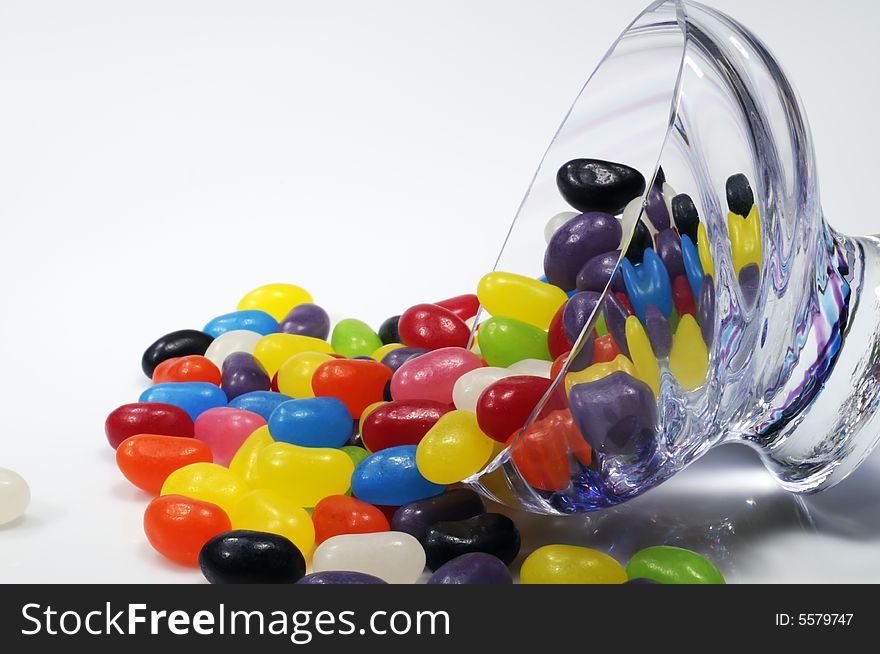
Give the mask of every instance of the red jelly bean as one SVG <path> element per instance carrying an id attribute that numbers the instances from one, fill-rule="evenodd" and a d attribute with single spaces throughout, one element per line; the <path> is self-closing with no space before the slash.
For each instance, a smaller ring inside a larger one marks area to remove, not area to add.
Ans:
<path id="1" fill-rule="evenodd" d="M 696 307 L 693 294 L 689 282 L 685 276 L 679 275 L 673 282 L 672 287 L 673 303 L 680 317 L 689 314 L 696 317 Z"/>
<path id="2" fill-rule="evenodd" d="M 559 357 L 562 353 L 569 352 L 572 348 L 572 344 L 564 330 L 562 318 L 566 304 L 564 303 L 557 311 L 550 324 L 548 331 L 548 348 L 554 359 Z"/>
<path id="3" fill-rule="evenodd" d="M 558 356 L 554 361 L 551 367 L 551 380 L 556 379 L 561 371 L 564 365 L 570 354 L 571 353 L 567 351 Z"/>
<path id="4" fill-rule="evenodd" d="M 157 366 L 153 374 L 152 380 L 154 384 L 173 382 L 206 382 L 219 386 L 221 382 L 221 373 L 215 364 L 204 356 L 191 355 L 183 357 L 168 359 Z"/>
<path id="5" fill-rule="evenodd" d="M 513 433 L 522 428 L 539 401 L 551 386 L 552 380 L 541 377 L 521 375 L 504 378 L 488 386 L 478 398 L 476 410 L 477 420 L 481 430 L 496 441 L 506 442 Z"/>
<path id="6" fill-rule="evenodd" d="M 511 435 L 510 453 L 511 457 L 525 481 L 535 488 L 547 491 L 560 491 L 569 486 L 571 476 L 569 454 L 573 454 L 578 461 L 586 467 L 591 461 L 591 449 L 581 435 L 568 410 L 558 410 L 549 413 L 547 417 L 534 422 L 518 435 Z"/>
<path id="7" fill-rule="evenodd" d="M 480 304 L 477 295 L 473 294 L 465 294 L 434 303 L 437 305 L 449 310 L 461 319 L 466 320 L 475 316 L 479 310 Z"/>
<path id="8" fill-rule="evenodd" d="M 634 315 L 634 310 L 631 302 L 626 294 L 622 292 L 617 292 L 615 294 L 620 303 L 626 310 L 629 315 Z"/>
<path id="9" fill-rule="evenodd" d="M 159 494 L 166 478 L 174 471 L 189 464 L 201 462 L 213 462 L 211 451 L 207 444 L 193 438 L 150 434 L 139 434 L 131 437 L 122 442 L 117 449 L 116 456 L 117 465 L 125 477 L 136 486 L 150 493 Z"/>
<path id="10" fill-rule="evenodd" d="M 608 334 L 594 340 L 594 349 L 592 363 L 603 363 L 612 361 L 617 356 L 622 353 L 613 338 L 610 334 Z"/>
<path id="11" fill-rule="evenodd" d="M 361 437 L 365 446 L 372 452 L 400 445 L 417 445 L 432 426 L 446 413 L 453 408 L 449 405 L 430 400 L 403 400 L 389 402 L 378 407 L 368 415 L 361 426 Z"/>
<path id="12" fill-rule="evenodd" d="M 340 495 L 333 495 L 320 500 L 314 508 L 312 515 L 315 531 L 315 541 L 316 545 L 334 536 L 345 534 L 357 534 L 381 532 L 390 530 L 390 524 L 384 513 L 377 507 L 350 496 Z"/>
<path id="13" fill-rule="evenodd" d="M 391 369 L 380 363 L 372 360 L 350 359 L 335 359 L 323 363 L 315 370 L 312 380 L 312 389 L 317 397 L 327 396 L 339 398 L 348 409 L 354 419 L 359 419 L 365 408 L 372 404 L 383 400 L 385 386 L 392 375 Z"/>
<path id="14" fill-rule="evenodd" d="M 271 379 L 270 390 L 273 392 L 281 392 L 279 391 L 278 382 L 278 373 L 276 372 L 273 376 L 272 381 Z"/>
<path id="15" fill-rule="evenodd" d="M 115 450 L 125 439 L 138 434 L 156 434 L 186 437 L 192 437 L 194 433 L 194 424 L 189 415 L 182 409 L 176 406 L 164 403 L 147 402 L 127 404 L 119 407 L 110 413 L 105 423 L 105 433 L 110 444 Z"/>
<path id="16" fill-rule="evenodd" d="M 155 498 L 148 506 L 144 515 L 144 531 L 151 545 L 161 554 L 171 560 L 184 565 L 194 566 L 198 565 L 198 556 L 205 543 L 213 537 L 231 529 L 229 516 L 217 505 L 179 495 L 165 495 Z"/>
<path id="17" fill-rule="evenodd" d="M 463 320 L 449 310 L 435 304 L 418 304 L 405 311 L 399 319 L 398 328 L 400 336 L 404 344 L 411 347 L 416 347 L 434 350 L 446 347 L 466 347 L 470 336 L 470 330 Z"/>

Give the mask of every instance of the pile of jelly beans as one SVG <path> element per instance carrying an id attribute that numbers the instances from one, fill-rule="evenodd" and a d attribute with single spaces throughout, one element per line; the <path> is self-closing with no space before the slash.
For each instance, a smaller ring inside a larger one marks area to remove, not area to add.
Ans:
<path id="1" fill-rule="evenodd" d="M 508 448 L 523 478 L 537 489 L 559 491 L 570 483 L 569 454 L 585 467 L 626 447 L 619 437 L 601 433 L 601 401 L 621 404 L 598 386 L 610 379 L 623 394 L 656 396 L 657 311 L 665 321 L 674 302 L 679 317 L 677 335 L 664 355 L 686 386 L 697 387 L 708 363 L 694 299 L 708 274 L 704 258 L 697 290 L 685 264 L 670 284 L 663 260 L 682 262 L 681 242 L 703 242 L 693 211 L 672 208 L 678 226 L 672 246 L 658 235 L 658 257 L 636 229 L 619 276 L 611 277 L 620 255 L 622 229 L 616 215 L 644 192 L 644 179 L 632 168 L 595 160 L 577 160 L 560 170 L 560 192 L 580 213 L 554 217 L 548 225 L 544 279 L 492 271 L 480 280 L 475 293 L 418 305 L 386 320 L 376 331 L 357 318 L 335 323 L 304 289 L 291 284 L 269 284 L 244 295 L 235 311 L 211 319 L 202 330 L 185 329 L 167 334 L 146 348 L 141 368 L 152 383 L 137 401 L 111 412 L 104 427 L 123 476 L 153 497 L 144 514 L 144 533 L 155 550 L 175 563 L 199 567 L 211 583 L 415 583 L 430 568 L 429 584 L 512 583 L 509 567 L 520 552 L 520 532 L 509 516 L 489 511 L 478 494 L 459 485 Z M 691 551 L 654 546 L 636 554 L 625 567 L 606 554 L 579 546 L 549 545 L 530 553 L 520 568 L 521 583 L 724 583 L 713 564 Z M 599 326 L 577 353 L 564 382 L 565 398 L 549 398 L 543 418 L 523 429 L 538 402 L 546 396 L 608 283 L 612 283 L 616 315 L 605 308 Z M 585 179 L 583 162 L 612 169 L 613 174 Z M 471 337 L 480 306 L 491 315 Z M 647 213 L 658 214 L 655 195 L 648 193 Z M 684 346 L 696 333 L 701 347 Z M 630 440 L 643 437 L 636 423 Z"/>

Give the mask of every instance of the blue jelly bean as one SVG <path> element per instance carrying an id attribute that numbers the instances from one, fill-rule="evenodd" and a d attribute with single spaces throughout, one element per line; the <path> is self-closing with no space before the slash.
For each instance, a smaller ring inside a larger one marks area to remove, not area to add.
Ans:
<path id="1" fill-rule="evenodd" d="M 444 491 L 445 486 L 431 482 L 421 475 L 416 464 L 416 445 L 404 445 L 385 449 L 370 455 L 359 464 L 352 475 L 351 484 L 352 492 L 358 498 L 373 505 L 399 506 L 438 495 Z"/>
<path id="2" fill-rule="evenodd" d="M 634 265 L 627 258 L 621 262 L 621 270 L 626 288 L 635 313 L 643 325 L 646 321 L 646 310 L 649 305 L 654 304 L 668 318 L 671 314 L 673 306 L 672 292 L 669 276 L 662 261 L 652 248 L 645 248 L 641 264 Z"/>
<path id="3" fill-rule="evenodd" d="M 698 248 L 690 238 L 686 235 L 681 235 L 681 246 L 683 262 L 686 275 L 693 294 L 694 298 L 699 298 L 704 276 L 704 271 L 699 256 Z"/>
<path id="4" fill-rule="evenodd" d="M 294 399 L 287 395 L 276 392 L 266 391 L 254 391 L 240 395 L 229 402 L 230 407 L 241 409 L 255 413 L 261 416 L 268 421 L 275 409 L 281 404 Z"/>
<path id="5" fill-rule="evenodd" d="M 227 405 L 227 396 L 221 388 L 213 384 L 205 382 L 178 382 L 176 383 L 163 383 L 155 385 L 145 390 L 139 398 L 139 402 L 159 402 L 174 405 L 184 410 L 195 421 L 200 414 L 210 409 Z"/>
<path id="6" fill-rule="evenodd" d="M 264 335 L 275 333 L 278 328 L 278 321 L 268 313 L 258 310 L 242 310 L 224 314 L 209 321 L 202 331 L 216 338 L 225 332 L 240 330 L 252 331 Z"/>
<path id="7" fill-rule="evenodd" d="M 313 398 L 294 399 L 280 404 L 272 413 L 268 421 L 270 435 L 276 440 L 304 447 L 340 448 L 347 443 L 352 433 L 353 418 L 343 402 L 335 397 L 317 397 Z"/>

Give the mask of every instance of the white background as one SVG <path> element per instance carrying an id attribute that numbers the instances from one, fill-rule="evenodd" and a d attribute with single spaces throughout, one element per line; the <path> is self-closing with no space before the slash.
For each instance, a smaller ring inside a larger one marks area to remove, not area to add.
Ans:
<path id="1" fill-rule="evenodd" d="M 0 530 L 0 581 L 193 581 L 201 575 L 164 562 L 145 542 L 140 525 L 147 498 L 121 478 L 103 434 L 103 417 L 117 405 L 136 400 L 146 383 L 138 364 L 145 345 L 170 330 L 201 326 L 212 316 L 232 310 L 244 291 L 272 280 L 302 284 L 336 317 L 359 317 L 374 324 L 412 304 L 470 291 L 491 265 L 539 159 L 576 92 L 617 34 L 641 8 L 644 0 L 521 2 L 288 2 L 62 2 L 0 2 L 0 280 L 4 318 L 0 322 L 0 465 L 19 471 L 31 483 L 33 502 L 25 518 Z M 714 452 L 668 484 L 619 510 L 573 520 L 519 517 L 528 547 L 562 541 L 606 548 L 622 557 L 639 544 L 678 543 L 712 554 L 732 581 L 880 581 L 880 454 L 844 485 L 804 503 L 779 491 L 749 450 L 732 448 Z M 774 49 L 803 95 L 815 136 L 825 211 L 834 227 L 851 234 L 880 231 L 873 195 L 876 188 L 878 11 L 874 2 L 719 0 L 713 3 L 754 29 Z"/>

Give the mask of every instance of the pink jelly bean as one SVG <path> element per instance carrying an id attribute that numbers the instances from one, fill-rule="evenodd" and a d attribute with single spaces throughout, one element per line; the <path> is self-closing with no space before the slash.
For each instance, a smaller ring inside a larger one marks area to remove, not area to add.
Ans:
<path id="1" fill-rule="evenodd" d="M 484 366 L 483 361 L 470 351 L 459 347 L 447 347 L 432 351 L 407 361 L 395 372 L 391 380 L 391 394 L 394 400 L 431 400 L 451 405 L 454 384 L 459 377 L 470 371 Z"/>
<path id="2" fill-rule="evenodd" d="M 261 416 L 246 410 L 229 407 L 216 407 L 208 410 L 199 415 L 194 424 L 195 438 L 202 441 L 208 445 L 212 453 L 214 462 L 227 467 L 243 442 L 257 429 L 267 424 L 266 420 Z"/>

